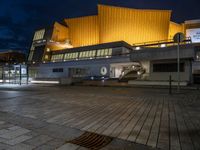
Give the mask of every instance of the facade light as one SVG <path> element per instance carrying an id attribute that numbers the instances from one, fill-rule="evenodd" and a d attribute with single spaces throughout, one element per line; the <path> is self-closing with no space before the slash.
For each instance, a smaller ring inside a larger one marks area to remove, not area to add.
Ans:
<path id="1" fill-rule="evenodd" d="M 166 46 L 166 44 L 161 44 L 161 48 L 167 47 Z"/>
<path id="2" fill-rule="evenodd" d="M 31 83 L 39 83 L 37 84 L 41 83 L 54 84 L 59 84 L 59 81 L 40 81 L 32 80 Z"/>
<path id="3" fill-rule="evenodd" d="M 142 48 L 140 47 L 136 47 L 136 50 L 140 50 Z"/>
<path id="4" fill-rule="evenodd" d="M 50 48 L 46 48 L 48 49 L 45 51 L 50 52 Z"/>

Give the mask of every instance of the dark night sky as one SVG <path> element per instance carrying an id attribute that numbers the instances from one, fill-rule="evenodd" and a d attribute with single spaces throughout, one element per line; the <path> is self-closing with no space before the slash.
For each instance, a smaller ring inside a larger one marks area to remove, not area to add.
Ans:
<path id="1" fill-rule="evenodd" d="M 96 7 L 98 3 L 125 7 L 136 8 L 161 9 L 168 9 L 172 10 L 172 21 L 178 22 L 182 22 L 186 20 L 195 19 L 200 19 L 200 0 L 0 0 L 0 51 L 4 49 L 11 49 L 22 50 L 26 52 L 30 46 L 32 37 L 35 29 L 42 27 L 48 26 L 55 21 L 62 21 L 63 18 L 72 17 L 82 16 L 87 15 L 92 15 L 97 13 L 97 7 Z"/>

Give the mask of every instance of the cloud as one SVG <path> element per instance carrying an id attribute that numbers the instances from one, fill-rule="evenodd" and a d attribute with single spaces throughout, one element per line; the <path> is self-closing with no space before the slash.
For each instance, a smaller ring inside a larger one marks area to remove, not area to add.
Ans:
<path id="1" fill-rule="evenodd" d="M 0 40 L 4 39 L 2 40 L 8 40 L 13 39 L 15 34 L 14 33 L 10 28 L 3 26 L 1 27 L 0 25 Z"/>

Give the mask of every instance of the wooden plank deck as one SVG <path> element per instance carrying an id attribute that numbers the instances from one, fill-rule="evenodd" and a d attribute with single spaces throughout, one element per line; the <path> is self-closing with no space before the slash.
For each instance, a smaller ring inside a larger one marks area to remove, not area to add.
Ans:
<path id="1" fill-rule="evenodd" d="M 199 92 L 188 95 L 169 96 L 168 94 L 155 94 L 140 92 L 136 94 L 132 94 L 134 91 L 130 89 L 121 89 L 106 91 L 105 94 L 91 94 L 85 91 L 78 93 L 70 89 L 69 92 L 59 91 L 59 94 L 49 93 L 44 96 L 40 96 L 33 98 L 29 98 L 32 103 L 29 105 L 23 104 L 20 110 L 11 105 L 4 106 L 5 110 L 14 112 L 17 114 L 31 116 L 49 122 L 86 131 L 93 132 L 126 140 L 135 142 L 141 144 L 159 148 L 166 150 L 195 150 L 200 149 L 200 101 L 199 96 L 193 96 L 200 94 Z M 24 96 L 25 100 L 29 97 Z M 90 88 L 90 92 L 94 89 Z"/>

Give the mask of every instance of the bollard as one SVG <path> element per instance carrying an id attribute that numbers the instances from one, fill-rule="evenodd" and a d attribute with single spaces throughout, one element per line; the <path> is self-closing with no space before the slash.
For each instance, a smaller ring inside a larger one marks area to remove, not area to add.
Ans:
<path id="1" fill-rule="evenodd" d="M 172 92 L 172 83 L 171 74 L 169 77 L 169 93 L 171 96 Z"/>

